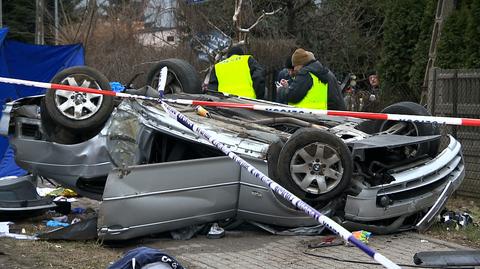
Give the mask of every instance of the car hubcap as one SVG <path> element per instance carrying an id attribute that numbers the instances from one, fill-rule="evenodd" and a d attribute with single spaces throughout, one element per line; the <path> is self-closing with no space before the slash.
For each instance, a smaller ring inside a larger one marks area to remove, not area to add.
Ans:
<path id="1" fill-rule="evenodd" d="M 75 120 L 84 120 L 94 115 L 100 108 L 103 101 L 103 95 L 99 94 L 84 93 L 60 90 L 55 90 L 55 102 L 56 106 L 63 116 Z M 79 76 L 71 75 L 63 80 L 61 83 L 65 85 L 85 87 L 86 88 L 100 89 L 100 87 L 96 81 L 89 77 L 84 75 Z"/>
<path id="2" fill-rule="evenodd" d="M 338 152 L 333 148 L 328 145 L 316 142 L 317 143 L 312 143 L 296 151 L 291 161 L 290 170 L 292 178 L 297 185 L 303 190 L 308 193 L 315 194 L 323 194 L 329 192 L 339 184 L 342 179 L 343 173 L 343 167 Z"/>

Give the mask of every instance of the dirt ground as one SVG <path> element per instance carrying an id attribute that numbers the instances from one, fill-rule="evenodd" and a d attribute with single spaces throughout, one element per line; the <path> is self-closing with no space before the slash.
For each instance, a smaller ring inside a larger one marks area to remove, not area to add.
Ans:
<path id="1" fill-rule="evenodd" d="M 192 241 L 173 241 L 168 234 L 164 234 L 159 237 L 143 238 L 133 241 L 123 242 L 124 245 L 108 246 L 96 241 L 79 242 L 75 241 L 42 241 L 18 240 L 7 238 L 0 238 L 0 268 L 9 269 L 51 268 L 56 269 L 72 268 L 87 269 L 107 268 L 112 263 L 120 258 L 126 250 L 149 243 L 159 247 L 169 246 L 173 249 L 180 249 L 197 245 L 198 240 L 207 246 L 211 241 L 207 240 L 203 243 L 202 238 Z M 462 210 L 470 212 L 476 223 L 467 230 L 448 229 L 439 224 L 432 228 L 426 235 L 462 245 L 471 248 L 480 248 L 480 230 L 478 226 L 480 211 L 475 202 L 464 199 L 452 199 L 447 205 L 450 210 Z M 44 220 L 52 216 L 45 215 L 16 222 L 11 231 L 21 233 L 23 228 L 27 235 L 46 230 Z M 248 247 L 250 240 L 260 240 L 271 241 L 273 237 L 268 237 L 262 232 L 257 231 L 258 235 L 242 238 L 245 234 L 241 232 L 227 234 L 232 240 L 223 241 L 228 245 L 224 247 L 233 249 Z M 183 265 L 190 268 L 199 268 L 194 266 L 189 266 L 188 261 L 182 261 Z M 235 239 L 240 239 L 244 241 L 241 246 Z M 70 220 L 75 216 L 69 215 Z"/>

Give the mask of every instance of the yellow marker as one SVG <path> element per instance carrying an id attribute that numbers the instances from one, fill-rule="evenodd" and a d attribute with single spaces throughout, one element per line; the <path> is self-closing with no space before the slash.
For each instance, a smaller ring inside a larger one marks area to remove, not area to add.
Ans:
<path id="1" fill-rule="evenodd" d="M 198 115 L 205 117 L 210 118 L 210 115 L 208 111 L 201 106 L 197 106 L 195 109 Z"/>

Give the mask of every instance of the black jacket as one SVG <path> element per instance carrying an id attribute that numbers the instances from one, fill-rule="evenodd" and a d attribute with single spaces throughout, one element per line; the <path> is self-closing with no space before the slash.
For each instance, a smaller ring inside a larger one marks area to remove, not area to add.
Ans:
<path id="1" fill-rule="evenodd" d="M 255 91 L 257 99 L 265 99 L 265 72 L 263 67 L 251 56 L 248 60 L 249 70 L 250 68 L 250 73 L 253 83 L 253 87 Z M 216 75 L 215 68 L 213 68 L 210 76 L 208 88 L 210 90 L 218 91 L 218 80 Z"/>
<path id="2" fill-rule="evenodd" d="M 334 74 L 329 69 L 325 67 L 318 61 L 315 60 L 310 62 L 298 71 L 295 78 L 289 86 L 287 96 L 288 103 L 298 103 L 304 98 L 313 84 L 312 77 L 308 74 L 311 73 L 318 77 L 318 79 L 324 83 L 328 83 L 328 96 L 327 94 L 328 101 L 327 106 L 329 110 L 346 110 L 346 108 L 338 82 Z"/>

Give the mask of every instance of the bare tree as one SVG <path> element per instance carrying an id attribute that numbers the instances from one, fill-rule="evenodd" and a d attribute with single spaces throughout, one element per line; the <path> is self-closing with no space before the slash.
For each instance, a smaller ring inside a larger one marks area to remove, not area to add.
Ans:
<path id="1" fill-rule="evenodd" d="M 145 16 L 150 14 L 153 22 L 158 14 L 147 13 L 149 1 L 145 0 L 141 1 L 114 1 L 114 4 L 91 0 L 86 5 L 79 8 L 77 19 L 65 18 L 59 28 L 59 40 L 60 44 L 82 43 L 86 53 L 86 64 L 99 70 L 111 80 L 116 81 L 126 82 L 135 74 L 141 72 L 146 73 L 150 67 L 157 61 L 166 58 L 182 58 L 192 61 L 195 57 L 189 48 L 181 45 L 175 47 L 169 46 L 153 46 L 146 44 L 142 38 L 146 31 Z M 156 6 L 159 10 L 164 7 Z M 143 80 L 140 84 L 142 87 Z"/>

